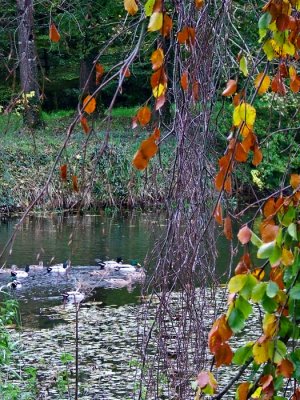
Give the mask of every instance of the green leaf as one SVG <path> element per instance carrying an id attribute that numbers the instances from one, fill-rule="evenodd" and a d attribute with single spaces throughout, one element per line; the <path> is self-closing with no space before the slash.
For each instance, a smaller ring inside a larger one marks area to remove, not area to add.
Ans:
<path id="1" fill-rule="evenodd" d="M 297 241 L 298 240 L 297 235 L 297 227 L 295 223 L 291 223 L 288 227 L 287 232 L 288 230 L 289 235 L 295 240 Z"/>
<path id="2" fill-rule="evenodd" d="M 267 313 L 272 313 L 278 308 L 278 304 L 274 299 L 270 298 L 265 294 L 262 299 L 261 303 L 265 311 L 269 312 Z"/>
<path id="3" fill-rule="evenodd" d="M 279 288 L 276 282 L 270 281 L 267 286 L 266 291 L 267 296 L 271 298 L 274 298 L 277 294 L 279 290 Z"/>
<path id="4" fill-rule="evenodd" d="M 259 248 L 263 243 L 261 239 L 253 232 L 252 231 L 251 239 L 251 243 L 257 247 Z"/>
<path id="5" fill-rule="evenodd" d="M 144 8 L 146 16 L 149 17 L 152 15 L 153 9 L 155 2 L 155 0 L 148 0 L 145 5 Z"/>
<path id="6" fill-rule="evenodd" d="M 247 64 L 247 58 L 246 60 L 245 56 L 242 56 L 239 63 L 240 69 L 241 71 L 244 75 L 246 78 L 249 74 Z"/>
<path id="7" fill-rule="evenodd" d="M 236 308 L 234 308 L 231 312 L 228 319 L 228 323 L 233 332 L 236 333 L 242 330 L 244 326 L 245 322 L 244 314 L 238 309 Z"/>
<path id="8" fill-rule="evenodd" d="M 244 287 L 241 289 L 240 293 L 245 299 L 249 299 L 251 296 L 253 288 L 257 285 L 258 281 L 257 280 L 253 275 L 250 274 L 245 276 L 247 277 Z"/>
<path id="9" fill-rule="evenodd" d="M 267 13 L 262 14 L 258 22 L 258 25 L 259 29 L 267 29 L 272 20 L 272 17 L 270 13 L 266 12 Z"/>
<path id="10" fill-rule="evenodd" d="M 282 316 L 280 319 L 280 322 L 278 335 L 281 337 L 285 337 L 292 329 L 293 325 L 290 320 L 286 317 Z"/>
<path id="11" fill-rule="evenodd" d="M 266 291 L 267 283 L 265 282 L 261 282 L 258 284 L 253 288 L 251 297 L 252 301 L 256 303 L 260 302 L 264 295 L 265 295 Z"/>
<path id="12" fill-rule="evenodd" d="M 284 357 L 285 357 L 287 352 L 287 348 L 285 344 L 280 340 L 277 340 L 274 344 L 274 351 L 273 360 L 275 364 L 277 364 L 281 362 Z"/>
<path id="13" fill-rule="evenodd" d="M 291 289 L 289 294 L 292 299 L 296 300 L 300 300 L 300 283 L 297 284 Z"/>
<path id="14" fill-rule="evenodd" d="M 252 312 L 252 307 L 250 303 L 242 296 L 239 296 L 235 303 L 235 307 L 239 309 L 243 314 L 245 319 L 247 319 Z"/>
<path id="15" fill-rule="evenodd" d="M 275 246 L 275 247 L 272 253 L 269 258 L 269 261 L 271 265 L 275 264 L 278 260 L 280 260 L 282 252 L 281 254 L 281 248 L 276 245 Z"/>
<path id="16" fill-rule="evenodd" d="M 257 256 L 260 259 L 265 259 L 269 258 L 272 254 L 275 248 L 275 241 L 267 243 L 264 244 L 258 249 Z"/>
<path id="17" fill-rule="evenodd" d="M 283 225 L 287 227 L 292 223 L 296 216 L 296 211 L 294 207 L 289 207 L 288 211 L 286 212 L 281 221 L 282 225 Z"/>
<path id="18" fill-rule="evenodd" d="M 252 355 L 252 347 L 253 343 L 248 343 L 248 344 L 244 346 L 237 349 L 232 360 L 233 363 L 237 365 L 244 365 L 249 359 Z"/>

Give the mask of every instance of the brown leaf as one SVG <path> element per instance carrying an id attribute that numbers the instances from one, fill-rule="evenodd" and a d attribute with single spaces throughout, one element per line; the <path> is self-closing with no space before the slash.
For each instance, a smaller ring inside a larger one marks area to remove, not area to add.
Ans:
<path id="1" fill-rule="evenodd" d="M 218 348 L 215 353 L 215 356 L 216 368 L 220 367 L 222 365 L 230 365 L 233 357 L 233 353 L 228 343 L 222 343 Z"/>
<path id="2" fill-rule="evenodd" d="M 298 174 L 291 174 L 290 179 L 290 184 L 294 190 L 298 189 L 299 191 L 300 187 L 300 175 Z"/>
<path id="3" fill-rule="evenodd" d="M 222 343 L 224 343 L 230 339 L 233 333 L 227 322 L 226 317 L 226 315 L 222 315 L 214 322 L 208 336 L 208 340 L 209 348 L 212 354 L 215 354 L 218 349 Z"/>
<path id="4" fill-rule="evenodd" d="M 284 30 L 288 29 L 290 22 L 289 16 L 285 14 L 282 14 L 278 16 L 276 20 L 276 25 L 279 31 L 286 31 Z"/>
<path id="5" fill-rule="evenodd" d="M 280 364 L 277 365 L 276 372 L 277 375 L 281 375 L 289 379 L 292 377 L 294 370 L 294 366 L 292 362 L 287 359 L 283 359 L 280 363 Z"/>
<path id="6" fill-rule="evenodd" d="M 227 216 L 224 220 L 224 233 L 225 237 L 229 240 L 232 240 L 232 224 L 230 216 Z"/>
<path id="7" fill-rule="evenodd" d="M 60 38 L 60 35 L 54 23 L 52 23 L 50 24 L 49 33 L 49 37 L 51 41 L 56 43 L 59 42 Z"/>
<path id="8" fill-rule="evenodd" d="M 214 217 L 216 221 L 219 225 L 223 225 L 222 210 L 221 204 L 220 201 L 219 201 L 215 209 L 214 213 Z"/>
<path id="9" fill-rule="evenodd" d="M 67 181 L 67 164 L 63 164 L 65 165 L 61 165 L 60 168 L 60 176 L 62 181 Z"/>
<path id="10" fill-rule="evenodd" d="M 265 243 L 271 242 L 275 240 L 279 231 L 279 226 L 278 226 L 271 224 L 264 224 L 262 227 L 261 231 L 262 241 Z"/>
<path id="11" fill-rule="evenodd" d="M 79 192 L 78 181 L 78 179 L 76 175 L 72 175 L 72 181 L 73 191 L 78 192 Z"/>
<path id="12" fill-rule="evenodd" d="M 161 33 L 163 37 L 167 37 L 170 36 L 171 31 L 173 27 L 173 22 L 171 18 L 165 13 L 164 14 L 163 21 L 163 25 L 161 29 Z"/>
<path id="13" fill-rule="evenodd" d="M 145 126 L 150 122 L 151 118 L 151 111 L 149 107 L 145 106 L 141 108 L 140 108 L 137 113 L 137 119 L 142 126 Z"/>
<path id="14" fill-rule="evenodd" d="M 185 91 L 188 89 L 188 71 L 186 71 L 182 74 L 180 82 L 181 84 L 182 89 Z"/>
<path id="15" fill-rule="evenodd" d="M 285 288 L 283 280 L 283 272 L 282 268 L 278 266 L 275 266 L 271 268 L 270 275 L 270 280 L 276 283 L 277 283 L 278 287 L 282 290 Z"/>
<path id="16" fill-rule="evenodd" d="M 229 79 L 226 85 L 226 89 L 222 92 L 222 96 L 230 96 L 236 93 L 237 89 L 237 81 L 235 80 Z"/>
<path id="17" fill-rule="evenodd" d="M 245 226 L 240 229 L 237 236 L 242 245 L 246 244 L 251 240 L 252 232 L 248 227 L 246 224 Z"/>
<path id="18" fill-rule="evenodd" d="M 104 73 L 104 68 L 101 64 L 97 63 L 95 67 L 96 71 L 96 85 L 100 85 L 99 84 Z"/>
<path id="19" fill-rule="evenodd" d="M 244 382 L 239 385 L 237 390 L 238 398 L 240 400 L 247 400 L 248 398 L 248 394 L 250 387 L 250 383 L 248 382 Z"/>
<path id="20" fill-rule="evenodd" d="M 275 198 L 271 197 L 266 202 L 263 209 L 263 213 L 266 218 L 270 216 L 275 214 L 276 212 Z"/>
<path id="21" fill-rule="evenodd" d="M 263 155 L 261 149 L 260 150 L 259 146 L 255 145 L 254 149 L 254 153 L 252 161 L 252 163 L 254 166 L 258 166 L 261 162 L 263 158 Z"/>
<path id="22" fill-rule="evenodd" d="M 81 125 L 83 129 L 83 130 L 87 135 L 90 131 L 90 128 L 87 121 L 86 117 L 82 116 L 80 119 Z"/>
<path id="23" fill-rule="evenodd" d="M 235 149 L 235 153 L 234 156 L 236 161 L 241 162 L 246 162 L 248 157 L 248 153 L 244 150 L 244 148 L 241 143 L 238 142 Z"/>

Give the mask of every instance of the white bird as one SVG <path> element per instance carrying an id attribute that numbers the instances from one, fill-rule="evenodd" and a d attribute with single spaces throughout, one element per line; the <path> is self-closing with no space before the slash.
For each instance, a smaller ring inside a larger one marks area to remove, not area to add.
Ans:
<path id="1" fill-rule="evenodd" d="M 57 264 L 47 267 L 47 271 L 48 273 L 52 272 L 61 273 L 67 273 L 71 268 L 71 264 L 70 260 L 68 260 L 63 263 Z"/>
<path id="2" fill-rule="evenodd" d="M 11 289 L 20 289 L 22 286 L 21 282 L 20 282 L 17 280 L 13 280 L 13 281 L 7 284 L 6 286 Z M 2 287 L 1 288 L 2 290 Z"/>
<path id="3" fill-rule="evenodd" d="M 85 296 L 86 295 L 78 290 L 74 290 L 76 291 L 70 291 L 62 294 L 64 302 L 65 301 L 67 301 L 73 303 L 79 303 L 84 300 Z"/>
<path id="4" fill-rule="evenodd" d="M 44 261 L 40 261 L 39 264 L 31 265 L 29 265 L 29 270 L 43 270 L 44 267 L 43 262 Z"/>
<path id="5" fill-rule="evenodd" d="M 30 267 L 26 266 L 24 271 L 20 270 L 17 270 L 17 266 L 15 265 L 13 265 L 11 271 L 11 276 L 15 278 L 24 278 L 28 277 L 29 268 Z"/>

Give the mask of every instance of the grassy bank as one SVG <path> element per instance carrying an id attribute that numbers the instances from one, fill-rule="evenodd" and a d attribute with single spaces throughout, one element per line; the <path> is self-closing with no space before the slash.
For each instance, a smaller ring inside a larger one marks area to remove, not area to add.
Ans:
<path id="1" fill-rule="evenodd" d="M 172 152 L 172 144 L 169 143 L 161 157 L 156 156 L 147 172 L 136 171 L 131 164 L 131 160 L 141 141 L 147 137 L 147 130 L 138 128 L 133 132 L 131 128 L 131 119 L 137 109 L 124 109 L 120 108 L 115 110 L 109 145 L 102 157 L 98 158 L 98 152 L 102 145 L 106 127 L 100 126 L 98 122 L 94 123 L 95 132 L 85 147 L 87 136 L 82 133 L 81 127 L 77 126 L 67 147 L 63 152 L 62 157 L 56 169 L 47 192 L 42 197 L 34 210 L 61 210 L 78 208 L 79 204 L 83 204 L 85 208 L 150 206 L 161 202 L 166 184 L 164 177 L 160 172 L 163 166 L 168 164 L 168 160 Z M 24 129 L 22 125 L 22 118 L 16 115 L 0 116 L 1 147 L 0 168 L 0 206 L 2 212 L 19 211 L 24 210 L 39 193 L 45 182 L 53 165 L 55 158 L 64 141 L 66 130 L 73 117 L 73 111 L 60 111 L 52 114 L 43 114 L 44 127 L 32 132 Z M 66 182 L 61 181 L 59 165 L 68 164 L 68 177 Z M 78 179 L 79 192 L 73 191 L 72 175 L 76 175 Z M 95 174 L 92 182 L 92 172 L 95 168 Z"/>

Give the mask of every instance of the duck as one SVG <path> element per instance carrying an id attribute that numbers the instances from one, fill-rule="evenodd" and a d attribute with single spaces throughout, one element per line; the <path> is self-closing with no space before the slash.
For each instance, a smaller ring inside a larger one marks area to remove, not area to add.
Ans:
<path id="1" fill-rule="evenodd" d="M 17 270 L 17 266 L 15 265 L 13 265 L 11 271 L 11 276 L 14 278 L 24 278 L 28 277 L 29 267 L 30 266 L 26 265 L 24 271 L 20 270 Z"/>
<path id="2" fill-rule="evenodd" d="M 44 261 L 40 261 L 39 264 L 28 265 L 30 271 L 31 270 L 43 270 L 44 267 L 43 262 Z"/>
<path id="3" fill-rule="evenodd" d="M 78 303 L 82 302 L 85 298 L 85 294 L 81 292 L 77 289 L 78 290 L 66 292 L 62 294 L 63 300 L 66 301 L 74 303 Z"/>
<path id="4" fill-rule="evenodd" d="M 113 278 L 104 279 L 103 281 L 108 284 L 109 287 L 114 288 L 122 288 L 128 286 L 129 286 L 132 284 L 132 280 L 131 276 L 127 276 L 124 278 Z"/>
<path id="5" fill-rule="evenodd" d="M 16 289 L 20 289 L 22 287 L 22 283 L 19 281 L 15 279 L 16 280 L 14 280 L 6 285 L 9 288 L 14 290 Z"/>
<path id="6" fill-rule="evenodd" d="M 52 272 L 61 273 L 67 273 L 71 268 L 71 264 L 70 260 L 68 260 L 63 263 L 57 264 L 50 266 L 47 267 L 47 271 L 48 273 Z"/>
<path id="7" fill-rule="evenodd" d="M 116 260 L 112 260 L 104 261 L 100 259 L 95 259 L 96 265 L 100 266 L 100 270 L 105 269 L 110 270 L 114 270 L 115 266 L 116 267 L 123 262 L 123 259 L 121 257 L 117 257 Z"/>

